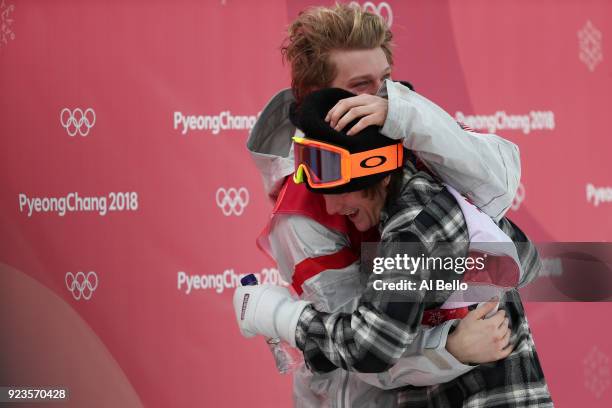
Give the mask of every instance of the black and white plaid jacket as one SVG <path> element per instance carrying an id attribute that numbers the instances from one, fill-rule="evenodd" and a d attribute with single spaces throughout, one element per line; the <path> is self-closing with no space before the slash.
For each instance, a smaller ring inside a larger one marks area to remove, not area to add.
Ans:
<path id="1" fill-rule="evenodd" d="M 371 275 L 357 310 L 351 314 L 317 312 L 313 307 L 307 307 L 300 317 L 296 334 L 297 345 L 303 351 L 305 360 L 312 371 L 326 372 L 339 368 L 363 372 L 383 372 L 393 366 L 421 329 L 420 323 L 424 309 L 439 306 L 439 291 L 434 301 L 426 291 L 407 291 L 391 296 L 386 292 L 374 290 L 373 283 L 377 278 L 391 283 L 410 279 L 418 283 L 423 279 L 456 279 L 456 274 L 444 276 L 431 271 L 422 270 L 413 275 L 405 271 L 386 271 L 381 275 Z M 450 382 L 428 387 L 405 387 L 397 389 L 399 405 L 412 408 L 423 407 L 549 407 L 553 405 L 518 292 L 511 289 L 500 302 L 510 320 L 514 350 L 506 359 L 493 363 L 483 364 Z M 469 237 L 464 217 L 458 204 L 450 192 L 427 173 L 418 171 L 408 163 L 404 169 L 399 193 L 387 201 L 380 220 L 381 240 L 377 256 L 394 257 L 399 242 L 409 242 L 422 245 L 423 251 L 431 255 L 441 243 L 451 243 L 458 252 L 467 252 Z M 521 284 L 527 283 L 537 275 L 541 265 L 536 249 L 530 244 L 517 247 L 524 273 Z M 527 237 L 505 217 L 498 225 L 514 242 L 528 242 Z"/>

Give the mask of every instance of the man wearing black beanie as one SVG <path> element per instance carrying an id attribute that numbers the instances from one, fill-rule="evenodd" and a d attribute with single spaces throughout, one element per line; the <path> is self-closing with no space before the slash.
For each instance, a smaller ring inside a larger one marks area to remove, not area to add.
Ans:
<path id="1" fill-rule="evenodd" d="M 306 177 L 310 190 L 324 195 L 328 213 L 348 215 L 359 230 L 363 231 L 377 225 L 382 237 L 376 256 L 393 259 L 397 252 L 397 244 L 408 242 L 421 248 L 424 254 L 435 253 L 439 244 L 451 244 L 458 255 L 467 252 L 469 237 L 465 218 L 455 196 L 427 172 L 419 171 L 409 160 L 402 164 L 398 162 L 395 169 L 363 177 L 353 177 L 355 171 L 339 176 L 344 184 L 329 188 Z M 418 333 L 425 307 L 439 301 L 444 294 L 436 293 L 434 302 L 430 301 L 432 294 L 425 290 L 404 291 L 401 295 L 391 296 L 374 288 L 374 280 L 381 280 L 387 284 L 410 280 L 418 284 L 433 271 L 422 270 L 411 273 L 399 270 L 390 270 L 381 275 L 371 275 L 357 310 L 351 314 L 325 314 L 307 305 L 300 315 L 296 333 L 296 344 L 304 353 L 307 363 L 312 370 L 327 371 L 337 367 L 364 372 L 383 372 L 393 367 L 404 349 Z M 516 349 L 505 358 L 493 363 L 482 364 L 456 379 L 434 387 L 407 387 L 399 393 L 399 400 L 411 407 L 428 406 L 444 407 L 457 406 L 535 407 L 552 406 L 552 402 L 518 292 L 514 289 L 506 292 L 500 300 L 500 307 L 509 318 L 513 335 L 500 346 L 506 350 L 511 339 Z M 352 124 L 342 131 L 335 131 L 324 119 L 331 106 L 351 94 L 339 89 L 324 89 L 308 95 L 294 116 L 295 123 L 304 133 L 305 139 L 347 150 L 351 156 L 393 145 L 395 141 L 380 134 L 378 127 L 370 126 L 352 136 L 346 135 Z M 504 217 L 499 223 L 499 228 L 514 241 L 529 244 L 517 246 L 520 262 L 525 272 L 518 286 L 526 284 L 536 276 L 539 268 L 536 250 L 519 228 Z M 296 153 L 296 167 L 312 172 Z M 452 280 L 453 274 L 438 274 L 439 279 Z M 359 161 L 346 168 L 354 169 L 364 162 Z M 366 189 L 374 190 L 374 195 L 365 193 Z M 327 183 L 334 182 L 328 176 Z"/>

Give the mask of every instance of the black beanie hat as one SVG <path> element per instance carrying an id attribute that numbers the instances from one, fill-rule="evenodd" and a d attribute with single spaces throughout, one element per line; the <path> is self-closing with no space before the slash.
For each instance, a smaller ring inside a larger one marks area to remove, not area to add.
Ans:
<path id="1" fill-rule="evenodd" d="M 352 154 L 371 150 L 400 143 L 396 140 L 391 139 L 381 134 L 379 126 L 370 126 L 351 136 L 346 134 L 361 118 L 356 119 L 339 131 L 334 130 L 325 119 L 328 112 L 339 100 L 355 96 L 355 94 L 339 88 L 325 88 L 306 95 L 299 107 L 292 106 L 291 120 L 298 128 L 304 132 L 305 138 L 325 142 L 345 149 Z M 393 171 L 388 171 L 371 175 L 351 179 L 349 183 L 335 187 L 314 189 L 306 183 L 308 189 L 316 193 L 325 194 L 338 194 L 362 190 L 379 182 Z"/>

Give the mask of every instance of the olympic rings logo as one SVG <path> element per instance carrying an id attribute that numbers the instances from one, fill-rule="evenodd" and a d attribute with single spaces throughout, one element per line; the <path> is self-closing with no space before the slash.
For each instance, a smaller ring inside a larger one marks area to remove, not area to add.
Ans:
<path id="1" fill-rule="evenodd" d="M 361 7 L 363 11 L 370 12 L 379 16 L 386 20 L 388 27 L 391 27 L 393 22 L 393 13 L 390 5 L 386 2 L 382 2 L 376 5 L 372 2 L 368 1 L 361 5 L 355 1 L 350 1 L 349 5 Z M 383 10 L 385 11 L 383 14 Z"/>
<path id="2" fill-rule="evenodd" d="M 512 202 L 511 207 L 512 211 L 517 211 L 520 207 L 525 198 L 525 191 L 524 184 L 520 183 L 515 196 Z"/>
<path id="3" fill-rule="evenodd" d="M 97 274 L 93 271 L 91 271 L 86 274 L 83 272 L 78 272 L 75 274 L 68 272 L 65 276 L 65 280 L 66 286 L 73 296 L 75 300 L 79 300 L 82 298 L 86 300 L 90 300 L 98 285 L 98 279 Z"/>
<path id="4" fill-rule="evenodd" d="M 249 202 L 249 194 L 247 189 L 243 187 L 237 189 L 232 187 L 227 189 L 220 187 L 216 193 L 216 201 L 217 205 L 226 217 L 232 215 L 241 216 Z"/>
<path id="5" fill-rule="evenodd" d="M 66 130 L 69 136 L 74 136 L 78 133 L 82 136 L 87 136 L 91 128 L 95 125 L 96 119 L 95 113 L 93 109 L 89 108 L 84 111 L 78 107 L 72 111 L 67 108 L 63 108 L 60 114 L 60 123 Z"/>

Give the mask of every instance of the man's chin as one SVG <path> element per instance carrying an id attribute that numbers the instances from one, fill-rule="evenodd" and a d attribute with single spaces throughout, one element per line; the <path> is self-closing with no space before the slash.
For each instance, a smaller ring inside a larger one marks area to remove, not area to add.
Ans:
<path id="1" fill-rule="evenodd" d="M 354 222 L 353 220 L 353 223 L 355 227 L 358 231 L 363 232 L 367 231 L 371 228 L 370 227 L 367 223 L 361 222 Z"/>

